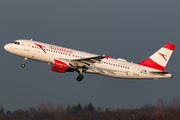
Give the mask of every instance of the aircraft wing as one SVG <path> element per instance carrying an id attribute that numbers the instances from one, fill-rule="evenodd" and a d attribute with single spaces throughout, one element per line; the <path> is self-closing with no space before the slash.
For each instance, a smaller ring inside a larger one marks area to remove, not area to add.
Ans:
<path id="1" fill-rule="evenodd" d="M 70 62 L 73 66 L 80 67 L 84 67 L 82 66 L 89 68 L 91 64 L 92 65 L 95 63 L 100 63 L 101 60 L 105 58 L 106 58 L 107 60 L 110 55 L 106 55 L 108 56 L 99 56 L 87 58 L 82 59 L 78 59 L 70 60 Z"/>

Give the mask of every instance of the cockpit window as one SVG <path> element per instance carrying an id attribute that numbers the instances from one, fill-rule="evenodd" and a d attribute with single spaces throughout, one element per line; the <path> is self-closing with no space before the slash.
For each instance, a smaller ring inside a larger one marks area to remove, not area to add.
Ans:
<path id="1" fill-rule="evenodd" d="M 12 42 L 15 44 L 20 45 L 20 42 Z"/>

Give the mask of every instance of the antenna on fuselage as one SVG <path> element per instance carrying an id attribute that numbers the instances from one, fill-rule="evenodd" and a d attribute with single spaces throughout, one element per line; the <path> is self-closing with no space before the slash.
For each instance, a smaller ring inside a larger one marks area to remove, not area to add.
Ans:
<path id="1" fill-rule="evenodd" d="M 32 41 L 34 39 L 32 38 L 29 40 Z"/>

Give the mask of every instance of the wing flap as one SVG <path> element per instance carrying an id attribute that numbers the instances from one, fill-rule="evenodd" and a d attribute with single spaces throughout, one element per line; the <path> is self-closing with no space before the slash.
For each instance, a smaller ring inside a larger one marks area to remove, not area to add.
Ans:
<path id="1" fill-rule="evenodd" d="M 108 59 L 109 55 L 107 56 L 100 56 L 92 57 L 88 58 L 80 59 L 71 60 L 71 63 L 72 61 L 75 65 L 76 63 L 76 66 L 80 66 L 81 67 L 85 65 L 85 66 L 89 65 L 88 66 L 95 64 L 93 63 L 101 63 L 101 60 L 105 58 Z"/>
<path id="2" fill-rule="evenodd" d="M 102 56 L 98 56 L 86 58 L 80 59 L 67 59 L 59 58 L 57 59 L 62 59 L 70 62 L 70 63 L 74 68 L 83 67 L 89 68 L 91 64 L 92 66 L 94 63 L 98 63 L 101 64 L 101 60 L 105 58 L 106 58 L 107 60 L 110 55 L 104 56 L 106 55 Z"/>

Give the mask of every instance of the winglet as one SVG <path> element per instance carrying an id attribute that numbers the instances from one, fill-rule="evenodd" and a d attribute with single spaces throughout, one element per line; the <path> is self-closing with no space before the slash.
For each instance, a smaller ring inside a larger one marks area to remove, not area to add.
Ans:
<path id="1" fill-rule="evenodd" d="M 104 57 L 106 58 L 107 59 L 108 59 L 110 55 L 108 55 Z"/>

